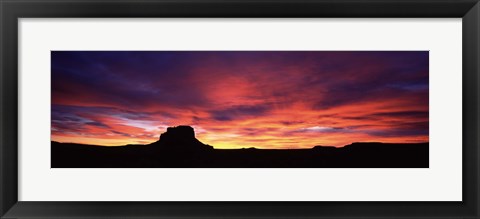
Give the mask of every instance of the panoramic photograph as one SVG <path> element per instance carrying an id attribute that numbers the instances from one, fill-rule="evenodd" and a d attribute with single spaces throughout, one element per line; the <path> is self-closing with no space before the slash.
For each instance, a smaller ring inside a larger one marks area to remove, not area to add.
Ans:
<path id="1" fill-rule="evenodd" d="M 429 51 L 51 51 L 51 168 L 429 168 Z"/>

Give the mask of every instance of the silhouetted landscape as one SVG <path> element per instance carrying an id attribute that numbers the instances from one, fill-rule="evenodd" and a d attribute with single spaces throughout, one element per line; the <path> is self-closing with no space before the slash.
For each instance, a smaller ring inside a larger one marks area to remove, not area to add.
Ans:
<path id="1" fill-rule="evenodd" d="M 161 135 L 158 141 L 145 145 L 129 145 L 112 147 L 69 143 L 61 143 L 52 141 L 51 150 L 51 168 L 58 168 L 429 168 L 429 143 L 394 143 L 362 142 L 354 143 L 338 148 L 330 146 L 315 146 L 309 149 L 258 149 L 254 148 L 236 149 L 215 149 L 211 146 L 203 143 L 196 139 L 194 129 L 189 126 L 168 127 L 166 132 Z"/>

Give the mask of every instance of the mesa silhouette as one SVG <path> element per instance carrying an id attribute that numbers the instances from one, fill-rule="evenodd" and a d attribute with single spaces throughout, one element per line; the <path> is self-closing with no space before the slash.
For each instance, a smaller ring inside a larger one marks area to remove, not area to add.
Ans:
<path id="1" fill-rule="evenodd" d="M 242 149 L 216 149 L 199 141 L 195 136 L 194 129 L 189 126 L 179 126 L 175 127 L 169 127 L 165 133 L 161 134 L 158 141 L 145 145 L 129 145 L 113 147 L 68 143 L 51 142 L 51 168 L 58 168 L 429 168 L 429 143 L 383 143 L 373 142 L 353 143 L 339 148 L 328 146 L 316 146 L 310 149 L 258 149 L 254 148 Z"/>

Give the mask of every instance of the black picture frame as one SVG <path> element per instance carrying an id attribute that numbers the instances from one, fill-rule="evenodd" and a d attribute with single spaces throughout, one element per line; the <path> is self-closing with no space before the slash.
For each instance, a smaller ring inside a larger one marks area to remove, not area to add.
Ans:
<path id="1" fill-rule="evenodd" d="M 0 147 L 1 165 L 0 212 L 1 218 L 117 218 L 278 218 L 428 218 L 479 218 L 479 152 L 478 148 L 479 120 L 479 56 L 480 6 L 477 0 L 296 0 L 226 0 L 222 1 L 212 0 L 120 0 L 116 1 L 104 0 L 0 0 L 1 27 L 1 57 L 0 61 L 1 71 L 0 78 L 1 84 Z M 393 17 L 426 18 L 438 18 L 451 17 L 462 18 L 463 61 L 462 65 L 463 95 L 463 202 L 457 202 L 30 202 L 18 201 L 18 73 L 18 18 L 70 18 L 72 17 L 106 18 L 161 17 L 208 17 L 215 18 L 238 17 L 263 17 L 276 18 L 309 17 L 389 18 Z"/>

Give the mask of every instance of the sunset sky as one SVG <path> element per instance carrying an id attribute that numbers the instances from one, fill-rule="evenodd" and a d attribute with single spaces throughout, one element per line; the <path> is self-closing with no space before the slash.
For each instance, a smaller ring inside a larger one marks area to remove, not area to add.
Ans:
<path id="1" fill-rule="evenodd" d="M 52 141 L 108 145 L 142 144 L 154 142 L 170 126 L 189 125 L 195 128 L 196 136 L 199 140 L 216 148 L 310 148 L 317 145 L 343 146 L 355 142 L 375 141 L 380 142 L 428 142 L 429 51 L 400 52 L 294 51 L 150 51 L 129 52 L 113 51 L 51 51 L 52 83 Z"/>

